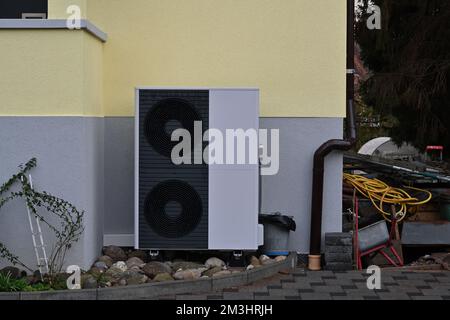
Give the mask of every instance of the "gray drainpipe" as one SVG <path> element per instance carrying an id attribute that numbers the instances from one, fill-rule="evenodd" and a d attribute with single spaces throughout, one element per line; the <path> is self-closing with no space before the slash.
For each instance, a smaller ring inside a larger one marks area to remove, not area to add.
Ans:
<path id="1" fill-rule="evenodd" d="M 346 151 L 351 149 L 356 143 L 356 134 L 355 115 L 353 103 L 354 91 L 354 0 L 347 0 L 347 72 L 346 85 L 347 89 L 346 96 L 347 103 L 346 114 L 346 139 L 332 139 L 327 141 L 318 148 L 314 155 L 313 174 L 312 193 L 311 216 L 310 247 L 308 266 L 310 270 L 321 270 L 320 262 L 321 252 L 322 222 L 323 198 L 324 162 L 327 155 L 333 151 Z"/>

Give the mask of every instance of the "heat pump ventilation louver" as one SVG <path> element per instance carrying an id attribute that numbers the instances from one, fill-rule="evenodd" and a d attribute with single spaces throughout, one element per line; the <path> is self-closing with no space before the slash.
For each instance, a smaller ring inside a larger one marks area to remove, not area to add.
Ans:
<path id="1" fill-rule="evenodd" d="M 144 125 L 145 135 L 148 142 L 155 150 L 166 157 L 170 157 L 172 149 L 179 142 L 171 140 L 171 135 L 174 130 L 179 128 L 183 128 L 189 131 L 192 138 L 194 135 L 194 122 L 202 120 L 192 105 L 185 100 L 171 98 L 162 100 L 153 106 L 153 107 L 147 114 L 144 121 Z"/>
<path id="2" fill-rule="evenodd" d="M 202 217 L 202 205 L 200 197 L 196 191 L 187 183 L 179 180 L 169 180 L 160 183 L 152 189 L 145 199 L 144 210 L 145 217 L 150 227 L 160 236 L 170 238 L 177 238 L 185 236 L 192 232 L 196 228 Z"/>
<path id="3" fill-rule="evenodd" d="M 194 138 L 194 127 L 195 121 L 202 121 L 203 130 L 208 130 L 209 118 L 209 95 L 207 90 L 142 90 L 139 95 L 139 133 L 137 137 L 139 144 L 139 247 L 151 249 L 162 248 L 182 249 L 187 248 L 203 249 L 208 248 L 208 166 L 204 164 L 185 164 L 177 165 L 173 163 L 171 155 L 174 146 L 180 142 L 171 140 L 174 129 L 186 129 Z M 194 139 L 191 140 L 190 154 L 193 158 L 195 144 Z"/>
<path id="4" fill-rule="evenodd" d="M 135 161 L 135 247 L 140 249 L 161 250 L 256 250 L 262 239 L 262 228 L 258 226 L 258 164 L 209 163 L 202 161 L 204 154 L 210 154 L 209 143 L 204 137 L 213 134 L 215 155 L 220 158 L 220 148 L 224 148 L 222 155 L 228 156 L 228 152 L 236 153 L 240 144 L 237 137 L 229 141 L 226 135 L 228 129 L 253 130 L 259 130 L 258 110 L 259 102 L 259 93 L 258 89 L 236 88 L 215 89 L 195 88 L 138 88 L 136 92 Z M 172 133 L 177 129 L 184 129 L 190 133 L 190 139 L 184 135 L 179 136 L 179 141 L 172 141 Z M 248 151 L 258 153 L 258 143 L 252 143 L 246 138 Z M 176 154 L 179 150 L 190 154 Z M 173 148 L 182 142 L 182 148 Z M 197 127 L 195 121 L 201 121 L 201 125 Z M 217 134 L 222 133 L 222 140 Z M 229 146 L 235 151 L 228 151 Z"/>

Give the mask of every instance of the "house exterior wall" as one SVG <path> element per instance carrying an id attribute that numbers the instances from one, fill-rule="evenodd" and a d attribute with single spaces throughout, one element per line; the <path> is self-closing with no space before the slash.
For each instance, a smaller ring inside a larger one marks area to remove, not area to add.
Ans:
<path id="1" fill-rule="evenodd" d="M 342 138 L 342 118 L 301 118 L 261 117 L 260 122 L 260 129 L 280 129 L 280 165 L 279 174 L 272 176 L 263 176 L 261 180 L 262 185 L 261 196 L 261 211 L 266 213 L 279 212 L 289 216 L 293 216 L 297 226 L 296 232 L 290 234 L 289 245 L 290 250 L 305 253 L 309 253 L 309 242 L 312 182 L 312 164 L 314 151 L 324 142 L 333 138 Z M 109 244 L 117 244 L 127 246 L 132 246 L 134 237 L 134 218 L 132 214 L 134 207 L 133 177 L 134 145 L 134 117 L 106 117 L 105 122 L 105 154 L 105 183 L 105 242 Z M 325 165 L 323 222 L 323 232 L 342 231 L 342 155 L 338 153 L 332 153 L 326 158 Z"/>
<path id="2" fill-rule="evenodd" d="M 46 30 L 38 29 L 6 30 L 0 29 L 0 68 L 2 76 L 0 78 L 0 116 L 103 116 L 103 43 L 86 32 L 81 30 Z"/>
<path id="3" fill-rule="evenodd" d="M 0 116 L 0 153 L 1 157 L 0 174 L 0 181 L 5 182 L 18 171 L 18 165 L 23 164 L 33 157 L 37 158 L 37 167 L 31 171 L 34 187 L 39 191 L 45 191 L 71 202 L 80 210 L 84 210 L 84 232 L 79 242 L 70 250 L 66 260 L 67 264 L 76 264 L 87 269 L 100 251 L 103 244 L 103 227 L 104 223 L 103 170 L 104 161 L 103 156 L 103 118 L 93 117 L 28 116 L 22 117 Z M 0 210 L 0 240 L 28 266 L 37 266 L 26 211 L 25 202 L 21 200 L 14 200 Z M 44 240 L 47 246 L 47 253 L 50 253 L 54 243 L 53 233 L 42 224 L 44 235 Z M 51 219 L 52 215 L 42 212 L 45 217 Z M 0 260 L 0 266 L 7 264 L 7 261 Z M 57 227 L 60 221 L 52 220 Z"/>
<path id="4" fill-rule="evenodd" d="M 342 119 L 345 115 L 345 33 L 346 7 L 344 1 L 326 0 L 135 0 L 127 2 L 116 0 L 49 0 L 49 19 L 65 19 L 70 15 L 65 11 L 68 5 L 80 5 L 82 17 L 88 19 L 108 35 L 108 41 L 104 43 L 84 30 L 50 29 L 0 29 L 0 59 L 0 157 L 0 183 L 8 178 L 18 165 L 35 155 L 38 159 L 36 179 L 40 187 L 73 202 L 86 212 L 86 230 L 84 236 L 67 261 L 87 267 L 101 247 L 103 234 L 107 243 L 131 245 L 133 228 L 133 145 L 134 88 L 138 86 L 219 87 L 259 87 L 261 94 L 260 127 L 280 129 L 280 173 L 262 179 L 262 211 L 278 211 L 294 216 L 299 230 L 291 236 L 290 249 L 304 253 L 308 252 L 310 200 L 313 155 L 315 148 L 328 139 L 342 137 Z M 338 153 L 327 157 L 324 210 L 324 232 L 341 230 L 341 182 L 342 160 Z M 0 242 L 10 230 L 5 230 L 11 225 L 24 224 L 26 216 L 20 203 L 11 207 L 10 220 L 5 220 L 4 212 L 0 212 Z M 19 253 L 32 247 L 28 232 L 22 232 L 16 238 Z"/>
<path id="5" fill-rule="evenodd" d="M 87 18 L 88 8 L 88 2 L 93 0 L 48 0 L 48 19 L 65 19 L 68 15 L 67 8 L 72 5 L 78 5 L 81 10 L 81 18 Z"/>
<path id="6" fill-rule="evenodd" d="M 4 182 L 17 172 L 17 166 L 24 163 L 33 157 L 37 157 L 38 165 L 32 172 L 36 189 L 48 191 L 73 203 L 81 210 L 85 210 L 85 230 L 81 239 L 70 252 L 66 262 L 87 268 L 103 246 L 103 212 L 104 200 L 103 195 L 104 153 L 103 83 L 102 42 L 84 31 L 54 30 L 5 30 L 1 29 L 0 34 L 0 69 L 2 73 L 0 80 L 0 183 Z M 0 241 L 4 243 L 28 265 L 36 265 L 24 201 L 15 201 L 0 210 Z M 52 232 L 45 230 L 44 237 L 49 254 L 53 244 Z M 0 261 L 0 265 L 6 264 L 6 261 Z"/>
<path id="7" fill-rule="evenodd" d="M 132 116 L 134 112 L 134 86 L 230 87 L 258 87 L 261 91 L 261 115 L 265 117 L 345 117 L 346 1 L 326 0 L 285 0 L 281 1 L 265 0 L 134 0 L 125 3 L 121 0 L 78 0 L 83 13 L 98 27 L 108 33 L 109 39 L 104 48 L 105 116 Z M 64 19 L 68 16 L 59 0 L 49 2 L 49 16 Z"/>

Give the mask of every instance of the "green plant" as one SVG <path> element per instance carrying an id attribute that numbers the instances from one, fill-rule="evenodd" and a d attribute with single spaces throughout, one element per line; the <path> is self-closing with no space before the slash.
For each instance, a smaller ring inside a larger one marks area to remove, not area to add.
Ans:
<path id="1" fill-rule="evenodd" d="M 26 286 L 23 290 L 23 291 L 27 292 L 42 291 L 52 291 L 53 289 L 50 283 L 44 283 L 40 282 L 35 284 Z"/>
<path id="2" fill-rule="evenodd" d="M 29 182 L 27 173 L 37 165 L 37 158 L 33 158 L 24 165 L 19 166 L 19 172 L 11 177 L 9 180 L 0 187 L 0 209 L 8 202 L 14 199 L 24 199 L 27 206 L 32 214 L 42 222 L 55 234 L 56 242 L 49 256 L 49 275 L 55 275 L 61 271 L 65 260 L 66 253 L 79 239 L 84 229 L 82 221 L 83 221 L 84 211 L 78 211 L 76 207 L 70 203 L 46 192 L 39 192 L 32 188 Z M 18 264 L 31 271 L 34 271 L 25 265 L 0 242 L 0 257 L 8 260 L 14 265 Z M 59 218 L 59 226 L 55 226 L 46 218 L 37 211 L 37 208 L 43 209 Z M 19 191 L 9 191 L 16 184 L 20 184 L 21 188 Z"/>
<path id="3" fill-rule="evenodd" d="M 50 286 L 50 289 L 53 290 L 67 290 L 67 280 L 69 276 L 68 274 L 63 273 L 59 273 L 51 276 L 48 280 L 48 286 Z M 44 283 L 46 283 L 45 280 Z M 38 291 L 43 291 L 41 290 L 40 290 Z"/>
<path id="4" fill-rule="evenodd" d="M 11 278 L 11 273 L 7 272 L 9 273 L 3 274 L 5 273 L 0 273 L 0 292 L 13 292 L 22 291 L 28 286 L 27 282 L 23 279 L 15 279 Z"/>

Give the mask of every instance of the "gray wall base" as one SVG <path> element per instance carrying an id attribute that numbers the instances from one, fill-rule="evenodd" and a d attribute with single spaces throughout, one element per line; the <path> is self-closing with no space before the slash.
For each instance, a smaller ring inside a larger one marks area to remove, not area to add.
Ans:
<path id="1" fill-rule="evenodd" d="M 37 168 L 31 171 L 35 188 L 41 191 L 45 191 L 71 202 L 80 210 L 85 210 L 84 226 L 85 230 L 81 240 L 70 250 L 66 260 L 66 264 L 76 264 L 87 269 L 101 250 L 103 239 L 103 214 L 104 210 L 103 185 L 103 149 L 104 123 L 103 118 L 73 117 L 0 117 L 0 157 L 1 161 L 0 170 L 0 184 L 4 182 L 17 172 L 19 164 L 23 164 L 33 157 L 38 159 Z M 29 267 L 36 268 L 36 263 L 26 211 L 25 202 L 16 200 L 0 209 L 0 239 L 12 252 L 20 257 Z M 44 240 L 47 245 L 47 253 L 51 252 L 54 242 L 51 231 L 44 229 Z M 8 261 L 0 260 L 0 266 L 8 265 Z M 44 212 L 45 216 L 51 217 Z"/>
<path id="2" fill-rule="evenodd" d="M 342 118 L 260 118 L 260 128 L 280 129 L 280 165 L 279 174 L 272 176 L 266 176 L 262 178 L 262 212 L 272 212 L 279 211 L 284 214 L 293 216 L 297 224 L 297 231 L 290 234 L 289 250 L 305 253 L 309 251 L 310 206 L 311 196 L 313 153 L 327 139 L 342 138 L 343 132 Z M 110 117 L 105 119 L 106 138 L 105 143 L 105 196 L 106 202 L 105 237 L 109 239 L 124 239 L 123 235 L 133 234 L 134 230 L 133 217 L 133 204 L 134 200 L 133 189 L 133 175 L 134 117 Z M 342 189 L 342 155 L 338 153 L 332 153 L 327 157 L 325 167 L 325 180 L 323 222 L 323 232 L 341 231 L 342 227 L 341 217 L 342 213 L 341 193 Z"/>
<path id="3" fill-rule="evenodd" d="M 134 117 L 122 117 L 92 118 L 86 117 L 0 117 L 0 154 L 1 158 L 0 175 L 1 184 L 15 173 L 18 165 L 36 156 L 38 160 L 38 167 L 32 172 L 36 188 L 50 192 L 73 203 L 79 208 L 85 210 L 85 231 L 81 241 L 68 253 L 67 264 L 76 264 L 87 269 L 100 252 L 104 239 L 122 239 L 125 243 L 116 243 L 123 246 L 134 232 Z M 277 175 L 262 177 L 262 212 L 278 212 L 295 217 L 298 231 L 290 233 L 289 250 L 307 254 L 309 245 L 310 209 L 313 153 L 327 139 L 342 137 L 342 118 L 260 118 L 260 128 L 280 129 L 280 168 Z M 0 240 L 31 266 L 36 266 L 24 203 L 17 201 L 6 206 L 0 210 Z M 342 156 L 338 153 L 333 153 L 326 158 L 323 221 L 323 233 L 341 231 Z M 47 232 L 45 239 L 51 246 L 53 240 Z M 0 261 L 0 265 L 6 265 L 6 261 Z"/>

